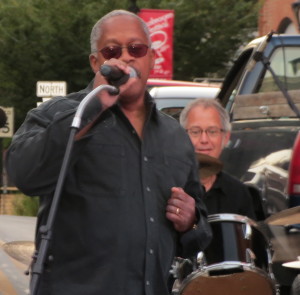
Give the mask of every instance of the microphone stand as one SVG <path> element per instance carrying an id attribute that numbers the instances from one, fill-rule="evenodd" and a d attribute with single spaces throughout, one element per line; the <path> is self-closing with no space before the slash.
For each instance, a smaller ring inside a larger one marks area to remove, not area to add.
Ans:
<path id="1" fill-rule="evenodd" d="M 52 230 L 62 190 L 72 151 L 75 135 L 80 126 L 81 122 L 82 115 L 85 109 L 88 104 L 94 97 L 97 93 L 103 90 L 107 90 L 111 95 L 116 95 L 119 91 L 116 87 L 109 85 L 101 85 L 91 91 L 81 102 L 78 107 L 71 125 L 71 129 L 67 145 L 59 175 L 54 194 L 46 224 L 39 227 L 39 231 L 41 235 L 41 239 L 39 249 L 32 258 L 36 261 L 32 261 L 32 274 L 30 286 L 31 291 L 30 294 L 35 295 L 37 294 L 40 278 L 40 277 L 43 272 L 50 241 L 52 237 Z"/>

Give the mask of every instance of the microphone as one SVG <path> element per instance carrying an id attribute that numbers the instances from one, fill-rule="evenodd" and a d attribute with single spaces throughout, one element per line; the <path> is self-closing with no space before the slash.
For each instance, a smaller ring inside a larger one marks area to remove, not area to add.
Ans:
<path id="1" fill-rule="evenodd" d="M 103 64 L 100 68 L 100 73 L 106 78 L 110 85 L 117 87 L 126 83 L 130 77 L 136 77 L 137 75 L 135 69 L 131 68 L 130 74 L 127 74 L 118 68 L 117 67 Z"/>

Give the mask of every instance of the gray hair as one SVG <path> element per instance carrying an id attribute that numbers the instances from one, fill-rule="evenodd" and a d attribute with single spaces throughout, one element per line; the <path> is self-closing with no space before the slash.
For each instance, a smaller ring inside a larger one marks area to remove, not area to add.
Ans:
<path id="1" fill-rule="evenodd" d="M 123 16 L 123 15 L 127 16 L 131 16 L 135 18 L 139 21 L 146 36 L 147 37 L 148 45 L 151 46 L 151 41 L 150 32 L 148 27 L 145 21 L 137 15 L 131 12 L 124 10 L 113 10 L 98 20 L 92 29 L 90 37 L 91 53 L 97 52 L 97 41 L 101 38 L 103 31 L 102 32 L 102 27 L 105 21 L 113 17 L 118 16 Z"/>
<path id="2" fill-rule="evenodd" d="M 221 120 L 222 128 L 225 132 L 229 132 L 231 131 L 231 127 L 229 115 L 227 111 L 220 103 L 217 99 L 205 98 L 199 98 L 190 102 L 183 110 L 180 115 L 179 122 L 185 129 L 187 120 L 188 114 L 192 109 L 198 106 L 201 106 L 206 109 L 207 108 L 212 108 L 216 109 L 219 114 Z"/>

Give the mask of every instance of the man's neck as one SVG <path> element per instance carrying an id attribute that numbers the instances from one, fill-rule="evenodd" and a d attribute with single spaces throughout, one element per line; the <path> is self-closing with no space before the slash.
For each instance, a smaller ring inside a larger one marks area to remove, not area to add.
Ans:
<path id="1" fill-rule="evenodd" d="M 146 107 L 144 103 L 144 101 L 138 101 L 134 103 L 125 103 L 121 104 L 121 109 L 132 125 L 136 131 L 140 138 L 142 138 L 142 133 L 146 118 Z"/>
<path id="2" fill-rule="evenodd" d="M 216 175 L 211 175 L 211 176 L 201 179 L 202 186 L 203 185 L 204 185 L 206 192 L 210 190 L 212 187 L 217 178 Z"/>

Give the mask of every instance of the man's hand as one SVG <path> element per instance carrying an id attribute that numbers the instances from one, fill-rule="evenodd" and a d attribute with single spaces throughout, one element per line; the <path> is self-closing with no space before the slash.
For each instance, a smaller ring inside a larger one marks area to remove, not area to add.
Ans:
<path id="1" fill-rule="evenodd" d="M 103 109 L 104 110 L 110 107 L 116 103 L 119 98 L 119 94 L 117 95 L 112 95 L 107 92 L 109 91 L 103 90 L 97 95 L 102 105 Z M 129 66 L 123 62 L 117 59 L 111 59 L 107 61 L 106 60 L 105 64 L 119 68 L 120 70 L 129 75 L 131 70 Z M 94 83 L 93 87 L 95 88 L 100 85 L 107 84 L 108 84 L 108 82 L 102 74 L 101 76 L 100 69 L 95 73 Z M 120 93 L 121 93 L 127 89 L 134 83 L 135 83 L 136 79 L 132 78 L 130 78 L 126 83 L 119 86 L 119 89 Z"/>
<path id="2" fill-rule="evenodd" d="M 173 187 L 171 190 L 171 196 L 169 200 L 168 199 L 168 204 L 166 210 L 166 218 L 173 222 L 175 229 L 180 232 L 184 232 L 192 228 L 193 225 L 196 221 L 196 214 L 195 201 L 192 197 L 185 193 L 183 189 L 178 187 Z"/>
<path id="3" fill-rule="evenodd" d="M 102 106 L 102 109 L 103 111 L 108 108 L 115 104 L 117 102 L 119 95 L 120 94 L 114 95 L 109 94 L 107 90 L 101 90 L 97 95 L 98 98 Z M 94 89 L 100 85 L 106 85 L 108 84 L 104 77 L 100 74 L 100 71 L 98 71 L 95 75 L 94 82 L 94 86 L 93 84 Z"/>

